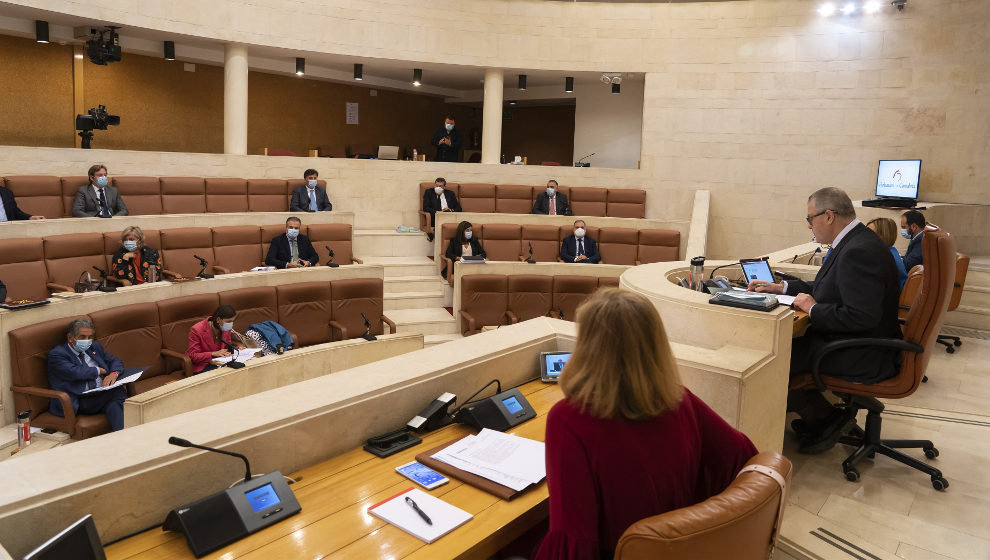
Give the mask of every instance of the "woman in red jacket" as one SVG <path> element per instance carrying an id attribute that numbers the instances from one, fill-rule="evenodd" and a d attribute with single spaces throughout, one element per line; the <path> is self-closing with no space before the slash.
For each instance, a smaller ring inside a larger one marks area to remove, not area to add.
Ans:
<path id="1" fill-rule="evenodd" d="M 595 560 L 612 557 L 621 534 L 632 524 L 645 518 L 700 502 L 724 490 L 757 450 L 747 437 L 727 424 L 699 398 L 682 386 L 662 322 L 654 306 L 644 296 L 617 289 L 601 289 L 580 307 L 577 315 L 578 335 L 574 352 L 559 378 L 564 397 L 548 414 L 545 441 L 550 508 L 549 531 L 538 549 L 537 559 Z"/>
<path id="2" fill-rule="evenodd" d="M 213 358 L 231 356 L 223 341 L 229 344 L 240 344 L 232 342 L 233 326 L 236 312 L 231 305 L 220 305 L 211 316 L 193 325 L 189 334 L 189 344 L 186 353 L 191 359 L 194 373 L 200 373 L 215 369 L 220 366 L 209 363 Z"/>

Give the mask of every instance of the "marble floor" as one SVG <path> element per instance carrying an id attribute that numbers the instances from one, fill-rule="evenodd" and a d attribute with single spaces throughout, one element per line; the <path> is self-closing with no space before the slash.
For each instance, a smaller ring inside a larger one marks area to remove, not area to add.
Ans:
<path id="1" fill-rule="evenodd" d="M 909 398 L 887 402 L 883 418 L 884 438 L 931 439 L 941 454 L 931 462 L 940 468 L 951 486 L 942 493 L 933 489 L 928 476 L 884 457 L 864 461 L 859 468 L 862 476 L 859 482 L 846 482 L 840 465 L 851 449 L 840 445 L 821 455 L 807 456 L 796 453 L 797 441 L 788 431 L 784 452 L 795 465 L 783 530 L 783 552 L 797 558 L 945 560 L 990 559 L 990 341 L 963 337 L 963 345 L 951 356 L 938 346 L 928 366 L 928 380 Z M 924 459 L 919 450 L 910 452 Z"/>

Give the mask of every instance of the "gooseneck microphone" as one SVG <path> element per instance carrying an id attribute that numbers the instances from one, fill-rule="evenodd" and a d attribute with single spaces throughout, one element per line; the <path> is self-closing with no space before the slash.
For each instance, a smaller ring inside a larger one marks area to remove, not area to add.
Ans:
<path id="1" fill-rule="evenodd" d="M 100 273 L 101 280 L 101 284 L 98 288 L 98 291 L 105 292 L 116 292 L 116 287 L 108 285 L 108 273 L 104 270 L 96 266 L 91 267 Z"/>
<path id="2" fill-rule="evenodd" d="M 525 262 L 529 263 L 530 264 L 535 264 L 536 262 L 533 257 L 533 248 L 531 242 L 528 242 L 529 250 L 529 255 Z"/>
<path id="3" fill-rule="evenodd" d="M 249 462 L 245 455 L 241 454 L 213 448 L 192 443 L 185 439 L 172 436 L 168 438 L 168 443 L 174 445 L 182 447 L 190 447 L 237 457 L 244 461 L 245 467 L 245 482 L 250 481 L 252 477 Z"/>
<path id="4" fill-rule="evenodd" d="M 366 331 L 362 336 L 365 340 L 372 341 L 378 340 L 375 336 L 370 333 L 371 325 L 370 321 L 362 311 L 361 315 L 364 320 Z"/>
<path id="5" fill-rule="evenodd" d="M 558 309 L 559 319 L 564 320 L 564 313 L 561 307 L 558 307 Z"/>
<path id="6" fill-rule="evenodd" d="M 202 267 L 200 271 L 197 275 L 197 277 L 205 279 L 210 279 L 214 278 L 214 275 L 205 273 L 205 271 L 208 264 L 207 260 L 194 254 L 193 257 L 197 259 L 200 263 Z"/>
<path id="7" fill-rule="evenodd" d="M 797 254 L 795 254 L 791 260 L 790 263 L 794 264 L 799 255 Z"/>
<path id="8" fill-rule="evenodd" d="M 727 264 L 715 267 L 712 270 L 709 277 L 709 280 L 712 280 L 714 277 L 714 272 L 722 268 L 724 268 L 732 266 L 741 264 L 741 260 L 736 262 Z"/>
<path id="9" fill-rule="evenodd" d="M 814 252 L 810 256 L 807 264 L 810 265 L 814 259 L 817 254 L 821 253 L 821 247 L 817 247 Z"/>
<path id="10" fill-rule="evenodd" d="M 329 256 L 329 260 L 325 265 L 332 268 L 336 268 L 340 266 L 339 264 L 333 262 L 335 254 L 331 247 L 327 246 Z"/>
<path id="11" fill-rule="evenodd" d="M 245 366 L 245 364 L 234 359 L 237 353 L 237 349 L 234 345 L 227 341 L 221 338 L 221 342 L 226 346 L 228 350 L 231 354 L 232 360 L 224 364 L 233 369 L 237 369 L 241 368 Z"/>

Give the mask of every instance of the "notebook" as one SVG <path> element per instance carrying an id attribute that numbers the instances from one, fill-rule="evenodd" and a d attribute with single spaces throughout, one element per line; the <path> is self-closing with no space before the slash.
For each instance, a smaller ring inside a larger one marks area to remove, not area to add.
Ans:
<path id="1" fill-rule="evenodd" d="M 369 508 L 368 513 L 377 517 L 422 540 L 428 544 L 433 542 L 473 518 L 471 514 L 445 502 L 417 488 L 411 488 Z M 406 502 L 406 497 L 411 498 L 422 512 L 430 518 L 432 525 L 428 524 L 412 506 Z"/>

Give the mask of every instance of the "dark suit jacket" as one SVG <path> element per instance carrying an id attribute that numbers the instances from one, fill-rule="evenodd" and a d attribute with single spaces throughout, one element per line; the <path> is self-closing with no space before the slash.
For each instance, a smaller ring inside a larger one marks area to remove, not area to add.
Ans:
<path id="1" fill-rule="evenodd" d="M 0 186 L 0 196 L 5 212 L 7 220 L 11 221 L 18 220 L 26 220 L 30 219 L 31 215 L 24 212 L 18 208 L 14 195 L 9 189 Z"/>
<path id="2" fill-rule="evenodd" d="M 432 214 L 434 214 L 442 209 L 439 195 L 436 194 L 433 189 L 429 189 L 424 192 L 423 203 L 423 210 Z M 445 197 L 449 210 L 457 212 L 462 211 L 456 196 L 451 190 L 445 188 L 443 195 Z"/>
<path id="3" fill-rule="evenodd" d="M 869 337 L 902 338 L 897 316 L 899 293 L 898 273 L 888 248 L 876 234 L 860 223 L 851 230 L 831 252 L 820 269 L 813 282 L 793 281 L 788 283 L 788 295 L 810 293 L 817 303 L 813 307 L 810 314 L 811 325 L 800 344 L 796 342 L 792 352 L 806 352 L 808 356 L 792 355 L 792 365 L 814 357 L 823 345 L 832 341 Z M 864 383 L 874 383 L 895 375 L 899 353 L 893 350 L 867 347 L 840 350 L 829 353 L 822 362 L 821 371 L 829 375 Z"/>
<path id="4" fill-rule="evenodd" d="M 560 255 L 564 262 L 569 263 L 574 263 L 577 255 L 577 238 L 572 234 L 564 239 L 561 243 Z M 579 262 L 584 263 L 595 264 L 600 262 L 600 254 L 595 240 L 589 236 L 585 235 L 584 240 L 584 249 L 587 259 Z"/>
<path id="5" fill-rule="evenodd" d="M 310 207 L 310 202 L 306 185 L 302 185 L 294 190 L 291 197 L 290 206 L 290 211 L 295 212 L 308 212 Z M 329 200 L 325 189 L 316 186 L 315 191 L 315 195 L 318 211 L 332 211 L 332 204 Z"/>
<path id="6" fill-rule="evenodd" d="M 463 253 L 463 246 L 455 238 L 451 238 L 447 248 L 445 252 L 445 256 L 456 262 L 456 257 L 461 257 Z M 472 237 L 469 241 L 472 249 L 473 256 L 480 256 L 484 258 L 488 258 L 480 242 L 476 237 Z"/>
<path id="7" fill-rule="evenodd" d="M 6 300 L 7 294 L 7 289 L 4 283 L 0 279 L 0 303 L 4 302 Z"/>
<path id="8" fill-rule="evenodd" d="M 909 273 L 912 268 L 917 265 L 922 264 L 922 237 L 924 233 L 923 232 L 910 240 L 907 251 L 903 257 L 903 262 L 905 270 Z"/>
<path id="9" fill-rule="evenodd" d="M 102 209 L 98 199 L 91 185 L 85 185 L 77 189 L 72 209 L 72 217 L 95 217 L 99 215 Z M 119 194 L 119 191 L 114 187 L 108 186 L 104 188 L 104 195 L 106 199 L 108 208 L 113 216 L 124 216 L 128 215 L 128 210 Z"/>
<path id="10" fill-rule="evenodd" d="M 87 382 L 94 381 L 99 373 L 94 368 L 84 364 L 74 350 L 69 347 L 68 343 L 62 343 L 49 352 L 47 366 L 49 384 L 51 389 L 67 393 L 71 399 L 74 411 L 78 411 L 78 396 L 86 390 Z M 123 372 L 125 366 L 120 359 L 109 354 L 98 341 L 94 341 L 90 349 L 86 352 L 98 366 L 103 368 L 108 372 Z M 50 412 L 58 416 L 65 416 L 59 399 L 51 399 Z"/>
<path id="11" fill-rule="evenodd" d="M 537 195 L 532 214 L 549 214 L 550 205 L 549 204 L 549 196 L 545 191 Z M 566 196 L 559 192 L 555 192 L 556 204 L 556 215 L 573 215 Z"/>
<path id="12" fill-rule="evenodd" d="M 459 162 L 459 152 L 462 145 L 462 136 L 459 130 L 455 128 L 448 132 L 444 126 L 436 131 L 431 140 L 431 144 L 437 148 L 436 161 L 455 162 Z M 451 142 L 450 146 L 440 144 L 439 142 L 446 137 L 450 137 Z"/>
<path id="13" fill-rule="evenodd" d="M 288 238 L 284 233 L 272 239 L 265 261 L 267 266 L 273 266 L 280 269 L 285 268 L 291 257 L 291 250 Z M 307 236 L 300 234 L 297 238 L 297 242 L 298 258 L 309 262 L 315 265 L 319 264 L 319 256 Z"/>

